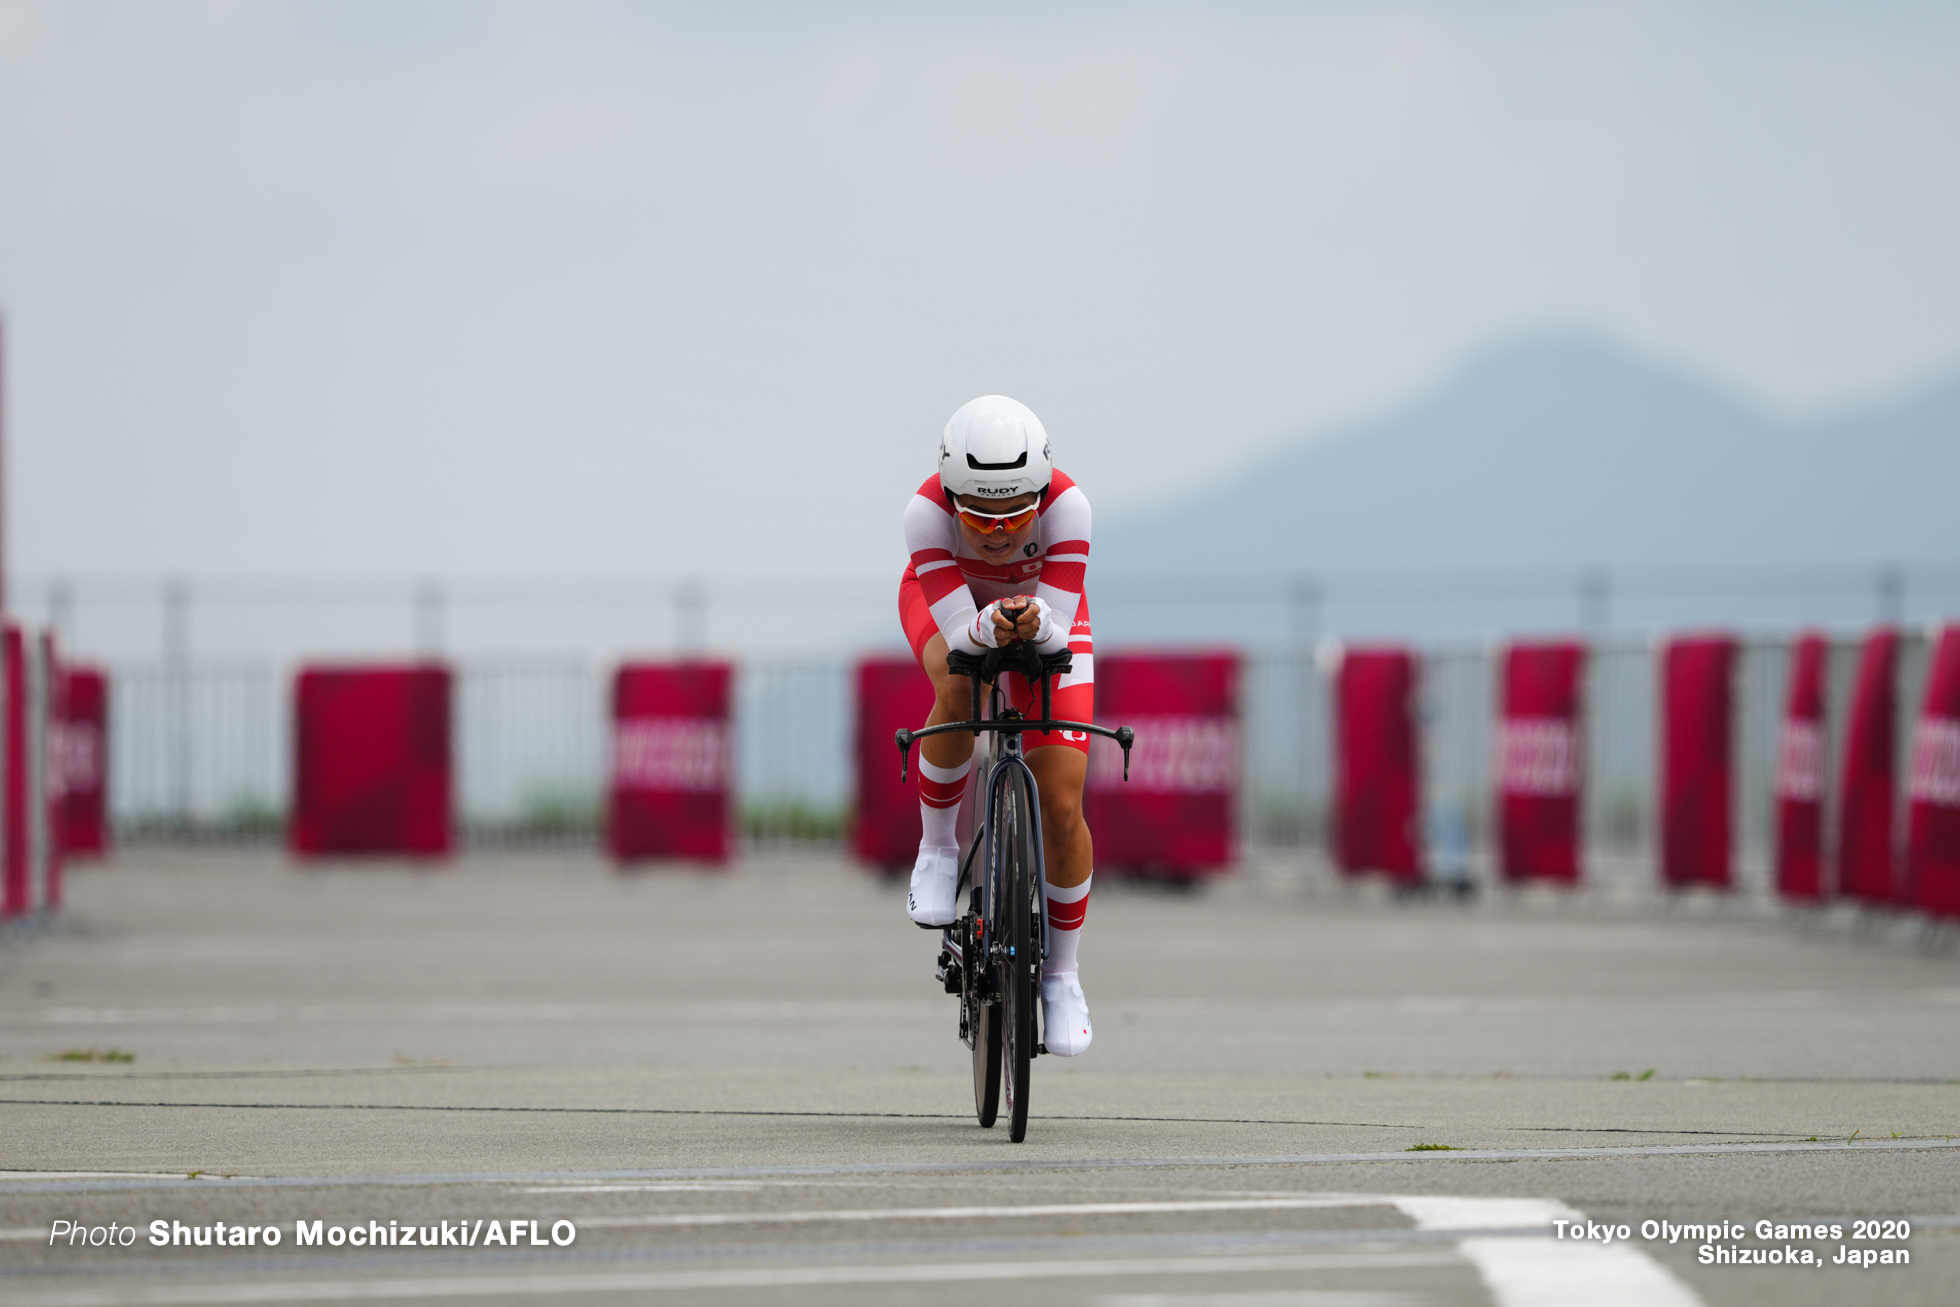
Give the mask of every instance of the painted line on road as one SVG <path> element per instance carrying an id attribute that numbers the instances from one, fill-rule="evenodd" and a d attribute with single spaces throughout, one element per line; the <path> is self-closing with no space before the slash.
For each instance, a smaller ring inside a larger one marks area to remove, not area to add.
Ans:
<path id="1" fill-rule="evenodd" d="M 222 1102 L 167 1100 L 96 1100 L 0 1097 L 0 1105 L 33 1105 L 87 1107 L 182 1108 L 216 1110 L 269 1110 L 487 1113 L 771 1118 L 947 1120 L 970 1121 L 972 1112 L 885 1112 L 857 1111 L 500 1105 L 248 1102 Z M 1041 1119 L 1053 1121 L 1113 1121 L 1122 1122 L 1317 1126 L 1350 1128 L 1429 1129 L 1427 1124 L 1279 1119 L 1078 1115 L 1052 1115 Z M 1561 1129 L 1554 1127 L 1519 1127 L 1523 1129 Z M 1602 1132 L 1615 1132 L 1621 1128 L 1604 1128 Z M 1667 1133 L 1718 1133 L 1685 1131 Z"/>
<path id="2" fill-rule="evenodd" d="M 28 1293 L 11 1298 L 12 1307 L 175 1307 L 180 1304 L 200 1304 L 525 1296 L 547 1297 L 577 1293 L 797 1287 L 961 1281 L 1313 1272 L 1447 1267 L 1465 1265 L 1455 1253 L 1387 1252 L 1087 1260 L 761 1268 L 707 1271 L 469 1276 L 438 1278 L 369 1279 L 192 1286 L 131 1285 L 112 1288 Z"/>
<path id="3" fill-rule="evenodd" d="M 1435 1300 L 1429 1293 L 1373 1290 L 1256 1290 L 1248 1292 L 1183 1294 L 1148 1293 L 1142 1294 L 1099 1294 L 1092 1300 L 1094 1307 L 1431 1307 Z"/>
<path id="4" fill-rule="evenodd" d="M 1527 1237 L 1466 1237 L 1457 1242 L 1457 1250 L 1476 1267 L 1498 1307 L 1539 1307 L 1543 1304 L 1585 1303 L 1589 1307 L 1700 1307 L 1701 1299 L 1649 1254 L 1632 1244 L 1558 1240 L 1551 1232 L 1554 1220 L 1585 1221 L 1584 1214 L 1556 1199 L 1405 1195 L 1388 1199 L 1422 1230 L 1457 1230 L 1467 1226 L 1495 1226 L 1530 1232 Z"/>
<path id="5" fill-rule="evenodd" d="M 971 1113 L 942 1112 L 938 1113 L 755 1109 L 703 1109 L 628 1107 L 574 1107 L 507 1105 L 219 1102 L 151 1100 L 89 1100 L 0 1097 L 0 1104 L 87 1107 L 176 1108 L 215 1110 L 268 1110 L 623 1115 L 762 1118 L 967 1121 Z M 1047 1121 L 1217 1124 L 1426 1130 L 1441 1128 L 1432 1123 L 1398 1123 L 1249 1118 L 1173 1117 L 1085 1114 L 1058 1114 L 1040 1118 Z M 1518 1132 L 1546 1133 L 1712 1135 L 1727 1138 L 1753 1136 L 1781 1139 L 1796 1139 L 1795 1132 L 1677 1129 L 1652 1131 L 1626 1127 L 1548 1126 L 1505 1127 Z"/>
<path id="6" fill-rule="evenodd" d="M 41 1171 L 14 1169 L 0 1170 L 0 1182 L 16 1179 L 43 1180 L 61 1179 L 78 1180 L 122 1179 L 153 1179 L 166 1174 L 180 1175 L 187 1179 L 195 1178 L 184 1172 L 164 1173 L 135 1171 L 85 1170 L 63 1171 Z"/>
<path id="7" fill-rule="evenodd" d="M 776 1212 L 669 1213 L 635 1217 L 587 1219 L 583 1224 L 595 1227 L 690 1227 L 764 1224 L 920 1220 L 967 1220 L 1238 1212 L 1392 1206 L 1410 1218 L 1419 1229 L 1457 1237 L 1459 1250 L 1477 1269 L 1499 1304 L 1583 1301 L 1601 1307 L 1635 1303 L 1651 1307 L 1687 1307 L 1700 1301 L 1656 1261 L 1634 1246 L 1566 1243 L 1553 1237 L 1554 1220 L 1583 1221 L 1583 1214 L 1555 1199 L 1428 1196 L 1332 1193 L 1256 1199 L 1108 1202 L 919 1208 L 851 1209 Z"/>
<path id="8" fill-rule="evenodd" d="M 809 1221 L 1061 1216 L 1395 1206 L 1422 1232 L 1455 1240 L 1455 1255 L 1394 1250 L 1394 1245 L 1361 1245 L 1341 1253 L 1259 1255 L 1216 1253 L 1206 1256 L 1006 1262 L 998 1259 L 957 1267 L 944 1264 L 754 1268 L 685 1272 L 602 1272 L 431 1277 L 413 1279 L 235 1284 L 207 1287 L 142 1285 L 25 1295 L 15 1300 L 36 1307 L 123 1307 L 128 1304 L 221 1303 L 446 1297 L 467 1294 L 557 1296 L 569 1293 L 725 1288 L 769 1288 L 953 1280 L 1132 1276 L 1196 1272 L 1213 1276 L 1256 1271 L 1390 1270 L 1463 1264 L 1474 1267 L 1499 1307 L 1581 1300 L 1597 1307 L 1699 1307 L 1700 1300 L 1658 1262 L 1630 1244 L 1569 1243 L 1552 1237 L 1553 1220 L 1582 1221 L 1583 1214 L 1556 1199 L 1336 1193 L 1265 1200 L 1062 1204 L 924 1209 L 849 1210 L 790 1213 L 673 1214 L 641 1221 L 601 1220 L 587 1225 L 663 1224 L 672 1225 L 732 1224 L 738 1221 Z M 970 1266 L 990 1268 L 976 1276 Z"/>
<path id="9" fill-rule="evenodd" d="M 683 1181 L 614 1183 L 600 1182 L 571 1185 L 527 1187 L 521 1191 L 527 1194 L 596 1194 L 686 1192 L 732 1192 L 751 1193 L 767 1184 L 794 1187 L 808 1187 L 797 1181 L 734 1180 L 730 1181 Z"/>
<path id="10" fill-rule="evenodd" d="M 0 1083 L 28 1083 L 85 1081 L 101 1083 L 148 1081 L 177 1081 L 384 1077 L 441 1074 L 464 1077 L 536 1069 L 501 1065 L 424 1063 L 342 1067 L 233 1069 L 209 1071 L 164 1071 L 103 1068 L 89 1071 L 35 1071 L 0 1075 Z M 1917 1085 L 1948 1086 L 1960 1085 L 1960 1080 L 1950 1076 L 1753 1076 L 1734 1082 L 1755 1085 Z M 1420 1082 L 1451 1082 L 1478 1081 L 1510 1077 L 1416 1073 L 1388 1073 L 1366 1078 Z M 1660 1085 L 1719 1083 L 1699 1076 L 1655 1082 Z"/>
<path id="11" fill-rule="evenodd" d="M 588 1181 L 913 1174 L 1294 1166 L 1389 1162 L 1424 1165 L 1482 1161 L 1604 1160 L 1647 1157 L 1918 1151 L 1941 1151 L 1960 1147 L 1960 1139 L 1943 1136 L 1914 1139 L 1829 1142 L 1653 1145 L 1619 1145 L 1532 1149 L 1454 1149 L 1449 1151 L 1185 1156 L 1144 1158 L 1037 1159 L 1005 1157 L 988 1161 L 918 1161 L 538 1172 L 422 1173 L 183 1179 L 161 1175 L 153 1181 L 97 1182 L 0 1182 L 0 1193 L 116 1191 L 120 1190 L 233 1187 L 305 1188 L 312 1187 L 530 1184 L 584 1180 Z"/>
<path id="12" fill-rule="evenodd" d="M 904 1220 L 1007 1219 L 1015 1218 L 1345 1208 L 1368 1205 L 1393 1206 L 1394 1198 L 1337 1194 L 1261 1199 L 1106 1202 L 1055 1204 L 873 1209 L 853 1208 L 797 1211 L 692 1213 L 666 1213 L 632 1217 L 588 1218 L 578 1223 L 590 1227 L 666 1227 Z"/>
<path id="13" fill-rule="evenodd" d="M 899 1000 L 826 1000 L 820 1001 L 734 1000 L 656 1004 L 528 1003 L 463 1003 L 348 1005 L 213 1005 L 193 1007 L 62 1007 L 0 1009 L 0 1028 L 124 1025 L 204 1025 L 320 1023 L 349 1023 L 562 1022 L 573 1021 L 610 1022 L 683 1019 L 699 1021 L 752 1020 L 873 1019 L 945 1009 L 933 997 Z"/>
<path id="14" fill-rule="evenodd" d="M 1249 1293 L 1100 1293 L 1094 1297 L 1094 1307 L 1429 1307 L 1438 1300 L 1428 1293 L 1402 1293 L 1396 1289 L 1255 1289 Z"/>
<path id="15" fill-rule="evenodd" d="M 107 1070 L 84 1072 L 34 1072 L 15 1074 L 0 1074 L 0 1082 L 52 1082 L 83 1081 L 115 1083 L 142 1081 L 293 1079 L 363 1076 L 382 1077 L 490 1070 L 501 1071 L 508 1068 L 459 1067 L 447 1064 L 398 1064 L 378 1067 L 256 1069 L 213 1071 L 153 1071 Z"/>
<path id="16" fill-rule="evenodd" d="M 988 1225 L 968 1234 L 925 1224 L 903 1228 L 896 1239 L 874 1229 L 862 1237 L 810 1240 L 610 1242 L 604 1247 L 499 1253 L 497 1265 L 516 1271 L 624 1268 L 657 1264 L 798 1264 L 818 1250 L 831 1262 L 1008 1259 L 1194 1255 L 1270 1255 L 1395 1247 L 1433 1247 L 1475 1237 L 1534 1237 L 1543 1230 L 1510 1228 L 1419 1230 L 1410 1225 L 1196 1230 L 1153 1230 L 1146 1233 L 1032 1232 L 1008 1234 Z M 484 1266 L 477 1254 L 426 1250 L 371 1253 L 280 1252 L 240 1258 L 232 1254 L 149 1256 L 142 1244 L 111 1260 L 66 1263 L 57 1273 L 69 1278 L 106 1275 L 139 1279 L 167 1276 L 177 1281 L 218 1275 L 249 1276 L 467 1273 Z M 51 1274 L 46 1264 L 0 1264 L 0 1301 L 11 1302 L 9 1286 Z"/>
<path id="17" fill-rule="evenodd" d="M 132 1005 L 0 1007 L 0 1028 L 136 1025 L 256 1025 L 278 1023 L 622 1022 L 683 1019 L 690 1022 L 855 1019 L 947 1012 L 942 999 L 924 994 L 911 998 L 799 1000 L 759 999 L 622 1003 L 558 1002 L 434 1002 L 391 1004 L 243 1003 L 145 1007 Z M 1341 1014 L 1389 1012 L 1416 1017 L 1460 1017 L 1477 1013 L 1514 1015 L 1560 1012 L 1595 1004 L 1638 1008 L 1648 1000 L 1606 994 L 1572 997 L 1542 994 L 1335 996 L 1306 1004 L 1311 1010 Z M 1960 986 L 1874 989 L 1852 997 L 1830 990 L 1725 990 L 1699 994 L 1698 1003 L 1728 1008 L 1783 1011 L 1839 1007 L 1863 1011 L 1872 1005 L 1950 1007 L 1960 1003 Z M 1180 1017 L 1200 1015 L 1216 1004 L 1206 999 L 1161 1000 L 1141 1005 L 1143 1011 Z M 1282 998 L 1252 1002 L 1257 1009 L 1297 1011 L 1301 1004 Z"/>

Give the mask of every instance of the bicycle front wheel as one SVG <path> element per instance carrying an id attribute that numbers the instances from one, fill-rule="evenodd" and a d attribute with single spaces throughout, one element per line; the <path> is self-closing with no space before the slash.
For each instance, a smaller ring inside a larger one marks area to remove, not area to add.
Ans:
<path id="1" fill-rule="evenodd" d="M 1034 927 L 1041 864 L 1035 847 L 1034 790 L 1028 776 L 1018 770 L 1007 778 L 1003 799 L 1000 829 L 1003 845 L 1002 905 L 999 940 L 1008 947 L 1001 961 L 1001 1003 L 997 1009 L 1002 1027 L 1002 1057 L 1011 1141 L 1020 1142 L 1025 1139 L 1028 1117 L 1030 1073 L 1036 1038 L 1036 1007 L 1041 944 Z"/>
<path id="2" fill-rule="evenodd" d="M 992 1127 L 997 1121 L 1002 1074 L 1002 1024 L 999 1018 L 1000 1006 L 986 1001 L 988 967 L 985 962 L 982 943 L 970 934 L 965 954 L 968 970 L 964 1000 L 968 1004 L 967 1019 L 972 1054 L 976 1116 L 981 1127 Z"/>

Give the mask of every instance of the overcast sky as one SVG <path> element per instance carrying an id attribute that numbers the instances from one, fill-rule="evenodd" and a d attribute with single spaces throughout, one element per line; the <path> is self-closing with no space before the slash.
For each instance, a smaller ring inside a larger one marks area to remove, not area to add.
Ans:
<path id="1" fill-rule="evenodd" d="M 885 575 L 901 561 L 897 516 L 955 406 L 989 390 L 1029 402 L 1104 515 L 1161 501 L 1266 449 L 1402 403 L 1475 350 L 1519 332 L 1564 324 L 1606 333 L 1786 412 L 1811 412 L 1898 390 L 1960 362 L 1960 6 L 1950 4 L 1666 3 L 939 5 L 0 3 L 0 306 L 7 316 L 10 550 L 27 571 Z"/>

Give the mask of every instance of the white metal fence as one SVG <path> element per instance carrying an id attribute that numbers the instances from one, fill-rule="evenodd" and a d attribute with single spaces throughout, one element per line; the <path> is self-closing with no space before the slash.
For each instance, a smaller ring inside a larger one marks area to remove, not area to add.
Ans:
<path id="1" fill-rule="evenodd" d="M 263 660 L 124 663 L 113 668 L 111 804 L 123 837 L 276 838 L 290 790 L 290 671 Z M 596 836 L 605 779 L 609 669 L 574 657 L 467 658 L 456 665 L 457 814 L 467 843 L 589 841 Z M 737 761 L 745 836 L 752 841 L 839 839 L 852 801 L 851 667 L 847 659 L 809 658 L 744 661 L 736 678 Z M 1315 854 L 1324 845 L 1332 776 L 1331 667 L 1311 649 L 1293 645 L 1253 652 L 1245 657 L 1241 707 L 1244 724 L 1243 844 L 1259 855 Z M 1586 674 L 1585 874 L 1593 882 L 1652 878 L 1657 760 L 1657 645 L 1613 638 L 1592 643 Z M 1423 650 L 1420 703 L 1425 821 L 1432 872 L 1483 879 L 1491 875 L 1497 648 L 1489 645 L 1439 645 Z M 1736 672 L 1737 866 L 1744 887 L 1766 884 L 1772 855 L 1773 763 L 1790 655 L 1786 638 L 1745 639 Z M 1831 644 L 1827 693 L 1827 757 L 1837 759 L 1857 652 L 1857 639 L 1842 636 Z M 1922 633 L 1903 638 L 1898 679 L 1900 774 L 1925 676 L 1929 644 Z"/>
<path id="2" fill-rule="evenodd" d="M 153 661 L 115 664 L 111 669 L 110 798 L 114 822 L 123 838 L 263 839 L 280 834 L 292 786 L 291 671 L 268 660 L 198 659 L 169 665 Z M 453 702 L 457 814 L 466 842 L 494 844 L 592 840 L 596 833 L 606 779 L 610 670 L 578 658 L 519 656 L 462 660 L 457 664 Z M 835 658 L 747 662 L 737 673 L 737 764 L 745 830 L 751 839 L 839 839 L 851 791 L 849 665 Z"/>

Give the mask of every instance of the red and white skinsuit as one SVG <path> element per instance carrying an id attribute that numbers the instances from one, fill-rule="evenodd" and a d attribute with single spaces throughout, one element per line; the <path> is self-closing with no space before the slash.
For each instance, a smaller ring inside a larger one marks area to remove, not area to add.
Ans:
<path id="1" fill-rule="evenodd" d="M 1068 632 L 1068 646 L 1074 655 L 1072 670 L 1054 682 L 1053 711 L 1056 720 L 1093 721 L 1093 639 L 1084 589 L 1092 513 L 1086 495 L 1058 468 L 1038 504 L 1037 519 L 1026 542 L 1010 561 L 995 563 L 968 549 L 962 530 L 937 475 L 928 479 L 908 502 L 902 519 L 910 561 L 900 582 L 899 610 L 908 643 L 923 665 L 925 645 L 933 634 L 943 635 L 949 650 L 977 655 L 994 646 L 976 640 L 975 625 L 982 607 L 1002 599 L 1031 593 L 1049 613 L 1056 627 Z M 1021 676 L 1006 677 L 1011 704 L 1023 710 L 1040 710 Z M 1062 732 L 1060 743 L 1087 753 L 1089 736 L 1081 732 Z M 1030 738 L 1030 748 L 1051 742 Z"/>

